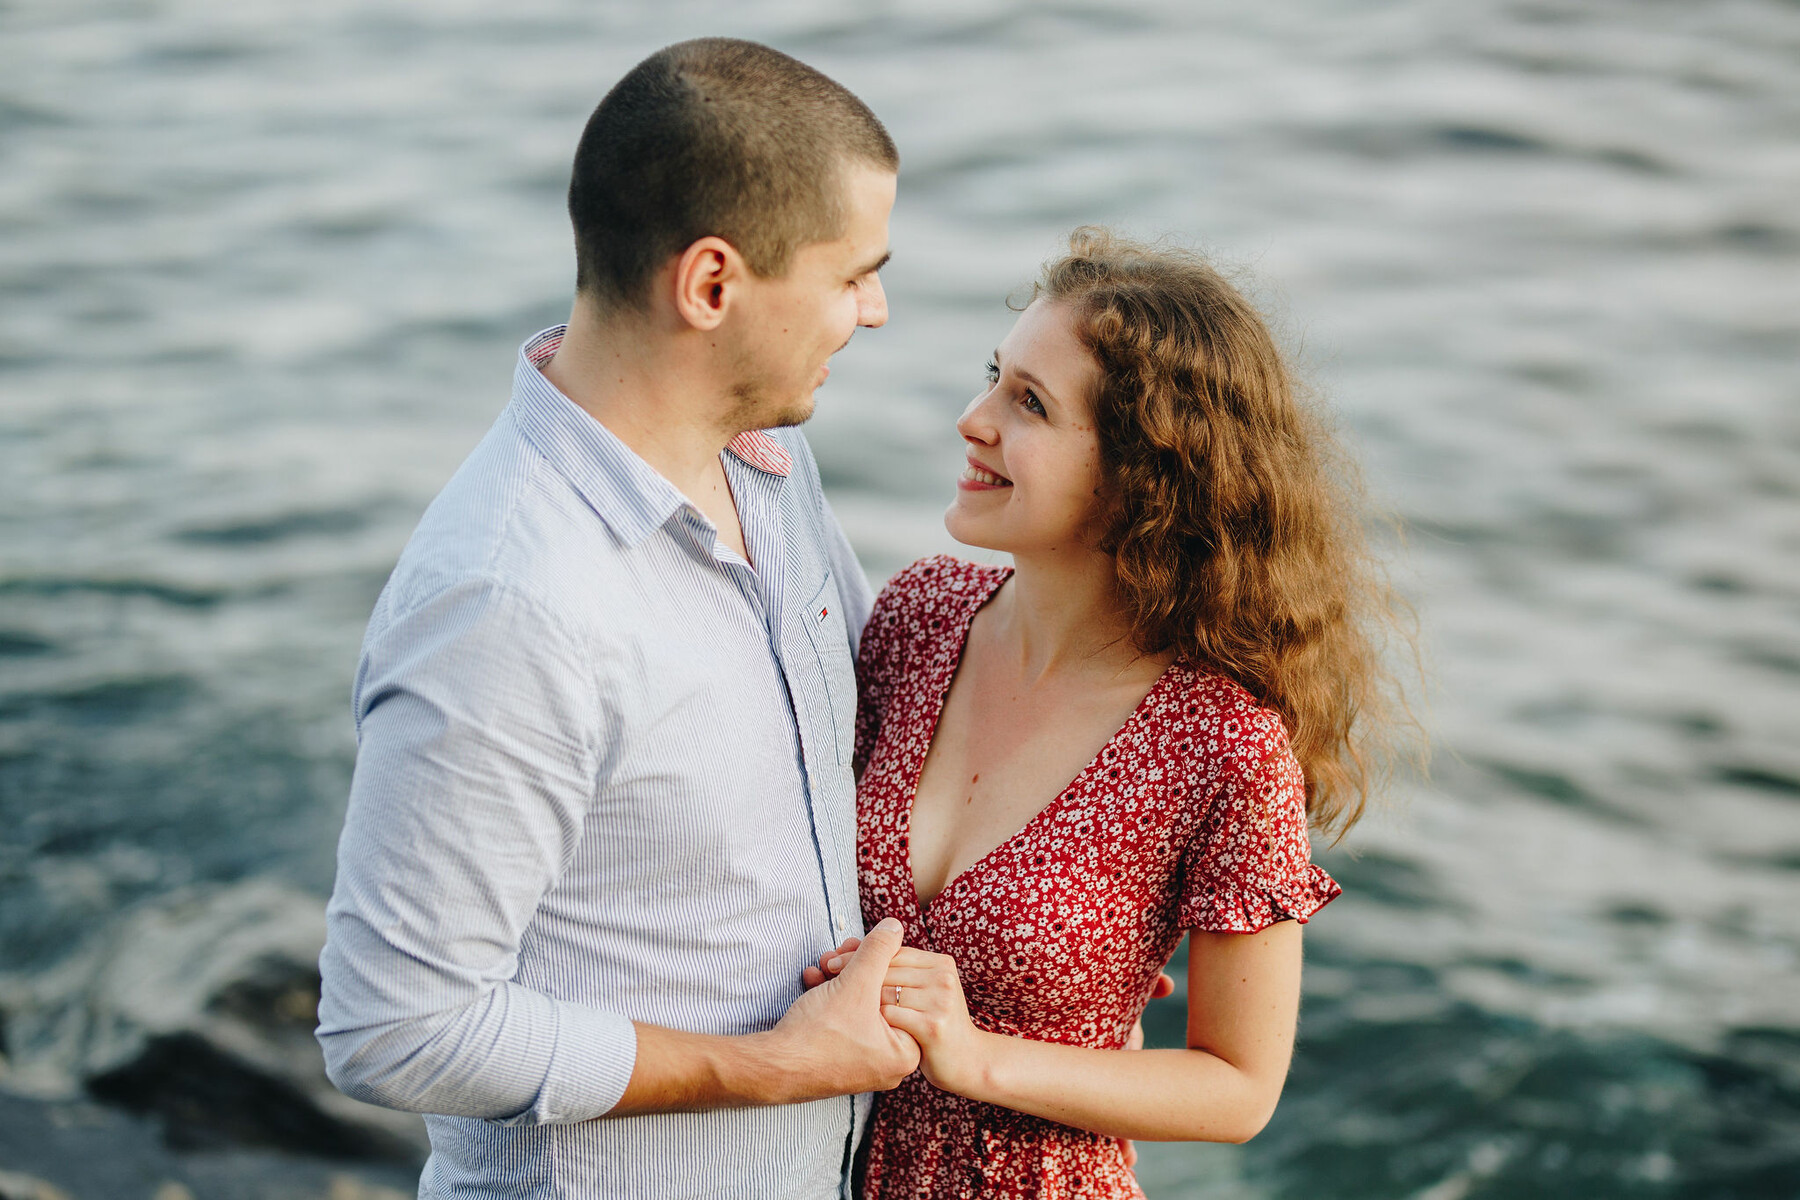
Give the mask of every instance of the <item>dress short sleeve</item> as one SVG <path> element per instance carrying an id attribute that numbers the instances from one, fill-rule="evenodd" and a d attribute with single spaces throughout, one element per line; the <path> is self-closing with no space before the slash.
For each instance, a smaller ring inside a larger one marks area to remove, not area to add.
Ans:
<path id="1" fill-rule="evenodd" d="M 1303 773 L 1274 714 L 1263 713 L 1260 720 L 1243 721 L 1243 742 L 1231 748 L 1244 766 L 1227 772 L 1182 859 L 1179 921 L 1182 927 L 1204 931 L 1254 933 L 1289 918 L 1302 923 L 1341 892 L 1340 886 L 1310 860 Z"/>

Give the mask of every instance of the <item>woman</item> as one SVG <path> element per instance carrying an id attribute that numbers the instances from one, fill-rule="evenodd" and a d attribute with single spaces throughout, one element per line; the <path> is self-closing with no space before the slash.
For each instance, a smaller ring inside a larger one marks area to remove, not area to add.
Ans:
<path id="1" fill-rule="evenodd" d="M 866 922 L 898 917 L 908 942 L 887 971 L 883 1016 L 921 1044 L 922 1070 L 878 1100 L 865 1152 L 865 1197 L 1139 1197 L 1122 1139 L 1245 1141 L 1268 1121 L 1281 1090 L 1294 1038 L 1301 970 L 1300 925 L 1340 890 L 1309 858 L 1307 824 L 1343 831 L 1358 817 L 1370 785 L 1369 727 L 1379 725 L 1388 689 L 1368 633 L 1389 607 L 1371 572 L 1329 437 L 1300 403 L 1265 325 L 1245 300 L 1200 259 L 1082 228 L 1046 274 L 988 368 L 988 386 L 957 422 L 969 456 L 945 524 L 960 542 L 1012 554 L 1011 570 L 934 557 L 900 572 L 881 594 L 861 645 L 858 745 L 860 886 Z M 1136 1023 L 1184 931 L 1190 931 L 1187 1050 L 1124 1051 Z"/>

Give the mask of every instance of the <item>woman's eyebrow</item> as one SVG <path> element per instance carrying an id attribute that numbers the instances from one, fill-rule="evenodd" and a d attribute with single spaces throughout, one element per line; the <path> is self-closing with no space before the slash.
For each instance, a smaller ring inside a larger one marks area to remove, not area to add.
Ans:
<path id="1" fill-rule="evenodd" d="M 1031 385 L 1040 395 L 1040 399 L 1045 399 L 1060 406 L 1060 401 L 1041 379 L 1021 368 L 1014 368 L 1014 373 Z M 997 347 L 993 353 L 993 360 L 997 368 L 1001 365 L 1001 356 Z"/>

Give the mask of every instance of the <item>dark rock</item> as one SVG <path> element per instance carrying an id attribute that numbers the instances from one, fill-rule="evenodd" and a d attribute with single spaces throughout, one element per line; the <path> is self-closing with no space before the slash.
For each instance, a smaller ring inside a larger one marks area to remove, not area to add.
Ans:
<path id="1" fill-rule="evenodd" d="M 173 1150 L 155 1121 L 85 1098 L 66 1101 L 33 1100 L 0 1089 L 0 1165 L 19 1176 L 51 1185 L 71 1200 L 414 1200 L 418 1167 L 387 1162 L 352 1162 L 296 1155 L 268 1148 L 237 1147 L 193 1155 Z M 0 1189 L 0 1200 L 12 1200 L 13 1194 Z"/>
<path id="2" fill-rule="evenodd" d="M 85 1091 L 99 1100 L 158 1118 L 172 1147 L 259 1146 L 338 1159 L 419 1162 L 427 1148 L 420 1118 L 364 1105 L 342 1096 L 329 1084 L 313 1034 L 319 990 L 317 959 L 324 940 L 323 902 L 266 880 L 229 886 L 179 892 L 131 910 L 48 973 L 0 980 L 0 1009 L 6 1012 L 7 1069 L 0 1082 L 16 1093 L 64 1099 Z"/>
<path id="3" fill-rule="evenodd" d="M 214 1149 L 233 1144 L 258 1145 L 342 1159 L 376 1159 L 408 1156 L 410 1150 L 383 1131 L 366 1128 L 324 1113 L 310 1095 L 288 1080 L 259 1072 L 192 1032 L 148 1038 L 141 1052 L 118 1068 L 89 1078 L 88 1093 L 101 1101 L 160 1118 L 171 1146 L 181 1150 Z"/>

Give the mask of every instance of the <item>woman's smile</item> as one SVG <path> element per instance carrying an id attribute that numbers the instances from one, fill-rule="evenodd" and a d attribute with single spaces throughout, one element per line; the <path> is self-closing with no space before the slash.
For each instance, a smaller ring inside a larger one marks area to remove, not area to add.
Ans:
<path id="1" fill-rule="evenodd" d="M 958 481 L 958 489 L 970 491 L 983 491 L 1012 487 L 1012 481 L 987 469 L 971 457 L 967 460 L 967 464 Z"/>

